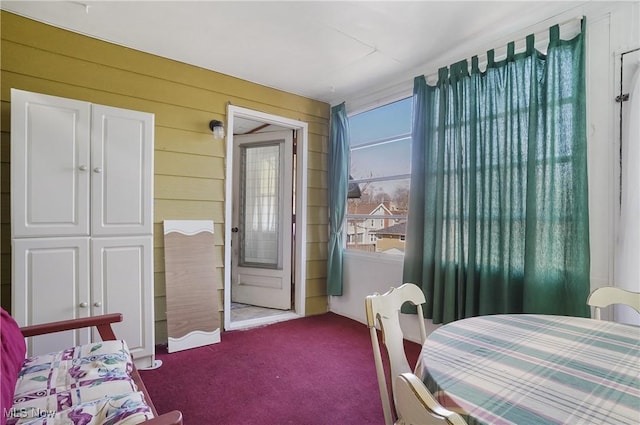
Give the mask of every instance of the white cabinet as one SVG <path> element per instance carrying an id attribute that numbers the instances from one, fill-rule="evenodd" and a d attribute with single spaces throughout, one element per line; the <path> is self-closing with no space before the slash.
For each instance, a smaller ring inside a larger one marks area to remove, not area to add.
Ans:
<path id="1" fill-rule="evenodd" d="M 153 271 L 151 264 L 153 246 L 151 237 L 141 236 L 129 237 L 97 237 L 91 239 L 91 313 L 95 315 L 116 312 L 122 313 L 125 321 L 112 325 L 116 336 L 126 341 L 131 352 L 137 359 L 153 354 L 154 340 L 153 311 Z M 149 323 L 149 326 L 132 325 Z"/>
<path id="2" fill-rule="evenodd" d="M 153 114 L 145 113 L 11 89 L 11 180 L 13 267 L 13 313 L 20 326 L 114 312 L 124 313 L 124 321 L 114 326 L 116 335 L 125 338 L 139 366 L 151 366 L 154 356 L 152 219 L 153 185 Z M 37 354 L 99 338 L 87 331 L 62 333 L 51 338 L 38 337 L 30 344 L 29 353 Z"/>
<path id="3" fill-rule="evenodd" d="M 91 231 L 93 236 L 152 234 L 152 208 L 153 194 L 151 193 L 153 173 L 153 145 L 151 137 L 153 130 L 153 115 L 146 113 L 92 104 L 91 153 Z"/>
<path id="4" fill-rule="evenodd" d="M 34 237 L 80 235 L 89 235 L 89 175 L 90 121 L 90 103 L 12 90 L 11 125 L 11 175 L 12 237 Z"/>
<path id="5" fill-rule="evenodd" d="M 79 101 L 16 90 L 12 90 L 12 187 L 20 190 L 12 191 L 12 223 L 13 237 L 31 237 L 81 235 L 122 235 L 152 234 L 153 114 L 91 104 Z"/>
<path id="6" fill-rule="evenodd" d="M 89 237 L 66 237 L 64 238 L 22 238 L 13 240 L 13 301 L 12 314 L 21 326 L 89 316 Z M 27 340 L 30 354 L 44 353 L 88 342 L 89 338 L 89 330 L 82 330 L 48 335 Z"/>

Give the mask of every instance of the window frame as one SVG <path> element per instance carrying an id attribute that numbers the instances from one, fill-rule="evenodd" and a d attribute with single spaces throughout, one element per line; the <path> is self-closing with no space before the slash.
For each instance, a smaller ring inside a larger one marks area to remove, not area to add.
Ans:
<path id="1" fill-rule="evenodd" d="M 380 257 L 398 256 L 398 253 L 386 253 L 375 250 L 371 251 L 360 250 L 356 248 L 350 248 L 354 245 L 363 244 L 363 245 L 372 244 L 376 248 L 379 241 L 386 239 L 378 234 L 368 236 L 369 241 L 375 238 L 375 242 L 366 242 L 367 229 L 360 233 L 355 229 L 354 233 L 349 233 L 350 229 L 359 222 L 366 227 L 366 221 L 371 220 L 373 231 L 380 230 L 376 228 L 375 221 L 387 222 L 381 229 L 387 228 L 408 221 L 409 205 L 410 201 L 408 196 L 410 191 L 411 179 L 411 150 L 410 148 L 408 161 L 409 169 L 407 173 L 395 174 L 365 178 L 349 179 L 347 185 L 356 185 L 380 182 L 392 182 L 398 180 L 407 180 L 407 207 L 404 214 L 395 214 L 386 205 L 385 207 L 391 214 L 378 215 L 366 214 L 349 214 L 351 197 L 347 201 L 347 206 L 345 214 L 345 224 L 343 228 L 344 242 L 343 246 L 346 252 L 352 253 L 356 252 L 363 255 Z M 355 146 L 349 146 L 350 158 L 353 151 L 372 148 L 391 143 L 399 143 L 408 140 L 411 149 L 413 135 L 412 131 L 399 133 L 382 138 L 366 141 Z M 407 102 L 411 103 L 409 120 L 412 121 L 413 111 L 413 95 L 405 97 L 347 116 L 349 120 L 354 116 L 370 112 L 380 108 L 383 108 L 398 102 Z M 398 235 L 397 240 L 404 243 L 406 239 L 406 235 Z M 350 178 L 352 164 L 351 159 L 348 164 Z M 378 202 L 384 206 L 386 202 L 392 202 L 391 199 Z M 361 189 L 361 195 L 366 191 Z"/>

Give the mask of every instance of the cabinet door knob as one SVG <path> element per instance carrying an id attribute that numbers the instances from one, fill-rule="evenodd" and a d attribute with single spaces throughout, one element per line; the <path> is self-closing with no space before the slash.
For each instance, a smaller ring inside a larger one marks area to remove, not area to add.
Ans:
<path id="1" fill-rule="evenodd" d="M 89 168 L 85 165 L 80 165 L 79 168 L 80 171 L 85 171 Z"/>
<path id="2" fill-rule="evenodd" d="M 92 304 L 96 307 L 101 307 L 102 303 L 98 301 L 97 301 Z"/>
<path id="3" fill-rule="evenodd" d="M 81 302 L 79 305 L 79 307 L 84 308 L 88 307 L 88 303 L 86 302 Z"/>
<path id="4" fill-rule="evenodd" d="M 102 168 L 100 167 L 95 167 L 94 170 L 95 173 L 100 173 L 102 172 Z"/>

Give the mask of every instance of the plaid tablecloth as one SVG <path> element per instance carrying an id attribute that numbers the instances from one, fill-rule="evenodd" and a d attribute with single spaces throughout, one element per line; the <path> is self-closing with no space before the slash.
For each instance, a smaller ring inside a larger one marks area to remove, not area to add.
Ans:
<path id="1" fill-rule="evenodd" d="M 536 315 L 496 315 L 465 319 L 442 326 L 428 337 L 423 347 L 416 371 L 442 405 L 463 415 L 469 424 L 537 424 L 640 424 L 640 328 L 613 322 L 571 317 Z"/>

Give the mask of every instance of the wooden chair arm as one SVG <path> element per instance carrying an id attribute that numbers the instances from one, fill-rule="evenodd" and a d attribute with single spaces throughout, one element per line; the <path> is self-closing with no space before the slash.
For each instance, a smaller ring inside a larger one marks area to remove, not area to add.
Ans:
<path id="1" fill-rule="evenodd" d="M 99 333 L 102 340 L 117 340 L 111 327 L 111 323 L 120 322 L 124 319 L 121 313 L 117 313 L 73 319 L 28 326 L 20 328 L 24 337 L 29 337 L 46 334 L 95 326 Z"/>

